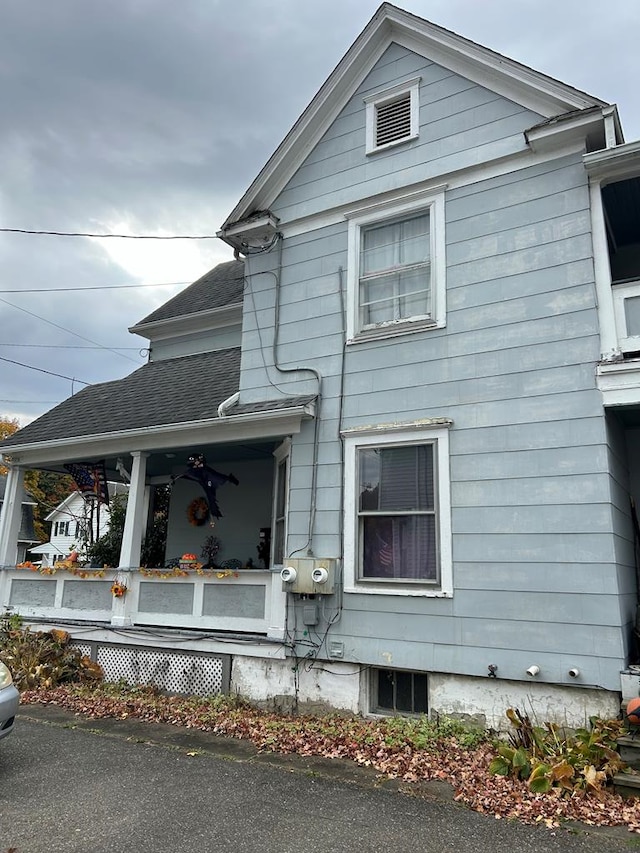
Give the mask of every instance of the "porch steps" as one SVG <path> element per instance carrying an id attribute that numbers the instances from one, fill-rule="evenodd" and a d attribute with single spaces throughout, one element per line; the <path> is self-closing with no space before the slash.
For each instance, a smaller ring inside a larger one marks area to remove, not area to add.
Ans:
<path id="1" fill-rule="evenodd" d="M 626 797 L 640 797 L 640 728 L 636 733 L 624 735 L 617 740 L 618 750 L 627 767 L 613 777 L 613 782 L 616 792 Z"/>

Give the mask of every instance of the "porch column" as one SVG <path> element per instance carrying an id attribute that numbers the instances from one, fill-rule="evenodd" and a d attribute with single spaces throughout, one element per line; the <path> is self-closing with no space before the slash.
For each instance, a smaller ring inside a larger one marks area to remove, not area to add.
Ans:
<path id="1" fill-rule="evenodd" d="M 11 466 L 8 472 L 4 498 L 0 515 L 0 567 L 15 566 L 17 559 L 17 543 L 21 524 L 24 475 L 24 469 L 19 466 Z"/>
<path id="2" fill-rule="evenodd" d="M 130 484 L 119 564 L 119 568 L 139 568 L 144 521 L 146 516 L 145 502 L 146 488 L 146 461 L 149 454 L 134 450 L 131 454 L 133 461 Z"/>

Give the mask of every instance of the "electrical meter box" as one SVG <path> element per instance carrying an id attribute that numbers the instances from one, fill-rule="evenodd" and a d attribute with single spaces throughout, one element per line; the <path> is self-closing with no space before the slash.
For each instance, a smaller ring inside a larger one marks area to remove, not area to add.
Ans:
<path id="1" fill-rule="evenodd" d="M 324 559 L 312 558 L 287 559 L 280 574 L 282 581 L 282 587 L 284 591 L 300 594 L 315 595 L 326 595 L 334 593 L 336 569 L 336 560 L 332 558 Z"/>

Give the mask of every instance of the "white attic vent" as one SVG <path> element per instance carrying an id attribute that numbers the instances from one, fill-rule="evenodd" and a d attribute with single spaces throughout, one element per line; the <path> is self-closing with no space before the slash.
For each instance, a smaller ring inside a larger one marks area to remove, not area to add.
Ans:
<path id="1" fill-rule="evenodd" d="M 419 127 L 419 77 L 391 88 L 377 92 L 365 98 L 366 112 L 366 153 L 370 154 L 418 137 Z"/>
<path id="2" fill-rule="evenodd" d="M 398 142 L 411 137 L 411 94 L 408 92 L 398 99 L 376 106 L 375 115 L 375 144 L 377 148 L 393 142 Z"/>

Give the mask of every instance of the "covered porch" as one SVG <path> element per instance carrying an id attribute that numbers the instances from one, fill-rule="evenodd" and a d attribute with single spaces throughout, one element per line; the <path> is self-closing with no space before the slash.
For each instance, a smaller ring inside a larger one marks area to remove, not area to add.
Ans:
<path id="1" fill-rule="evenodd" d="M 1 449 L 10 464 L 4 509 L 0 518 L 0 609 L 8 608 L 31 620 L 128 628 L 132 626 L 255 635 L 281 640 L 285 632 L 285 597 L 279 575 L 286 533 L 286 502 L 290 437 L 299 432 L 305 419 L 313 418 L 314 404 L 312 398 L 292 398 L 241 405 L 225 382 L 196 402 L 206 417 L 194 418 L 189 410 L 168 416 L 157 396 L 167 386 L 167 407 L 183 394 L 178 384 L 155 383 L 155 396 L 140 394 L 140 375 L 159 366 L 151 363 L 125 379 L 109 384 L 120 414 L 105 417 L 101 432 L 91 430 L 96 418 L 82 416 L 94 396 L 104 397 L 105 385 L 85 389 L 4 442 Z M 17 565 L 17 545 L 24 471 L 31 468 L 63 472 L 65 463 L 103 462 L 107 481 L 130 481 L 121 550 L 116 566 L 62 562 L 53 567 Z M 217 499 L 223 516 L 213 521 L 194 512 L 194 501 L 201 506 L 204 493 L 199 483 L 180 477 L 187 469 L 187 459 L 195 453 L 203 454 L 209 467 L 234 479 L 218 487 Z M 164 557 L 158 564 L 141 566 L 142 543 L 153 519 L 155 490 L 171 485 Z M 137 420 L 149 425 L 126 426 L 130 419 L 126 403 L 137 395 Z M 214 536 L 214 559 L 208 560 L 202 548 Z M 153 423 L 152 410 L 163 413 L 164 423 Z M 184 563 L 187 554 L 195 556 L 195 562 Z M 165 372 L 170 361 L 158 363 Z M 63 409 L 75 409 L 75 418 Z"/>

